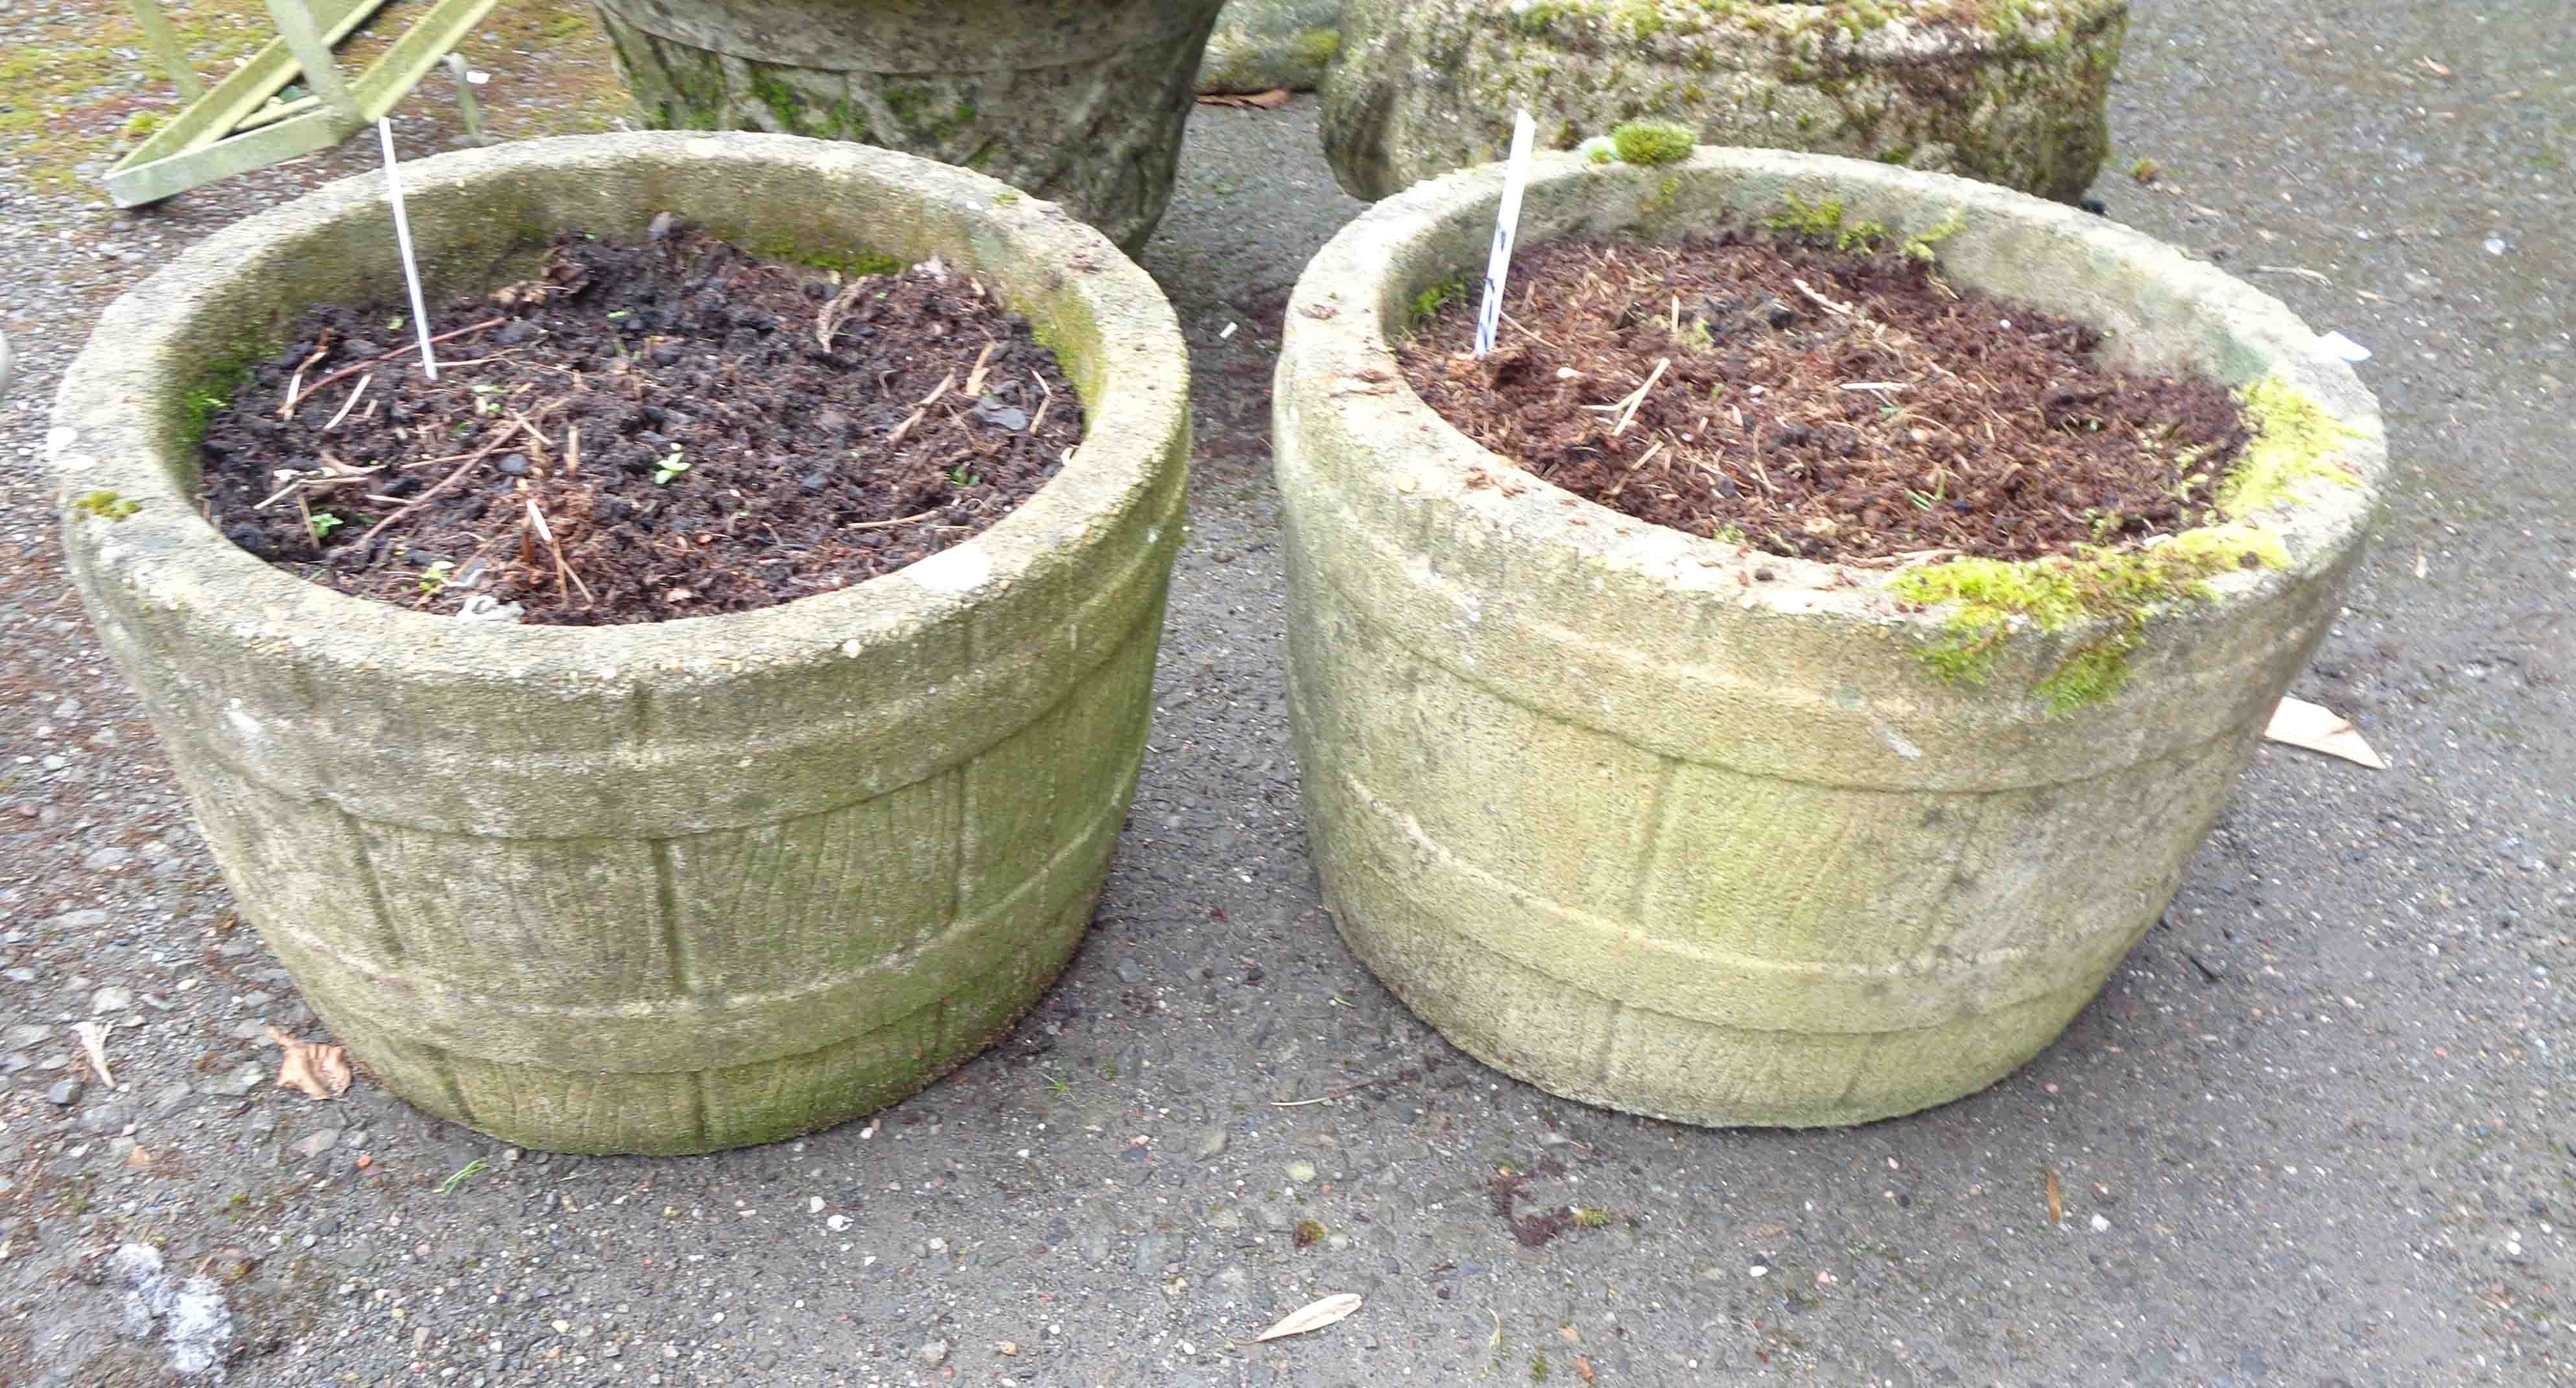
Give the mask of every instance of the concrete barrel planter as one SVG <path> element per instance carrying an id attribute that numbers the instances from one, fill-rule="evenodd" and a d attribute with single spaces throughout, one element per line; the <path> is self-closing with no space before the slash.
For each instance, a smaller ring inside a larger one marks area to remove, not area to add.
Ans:
<path id="1" fill-rule="evenodd" d="M 877 144 L 977 170 L 1064 205 L 1132 253 L 1142 248 L 1167 206 L 1196 74 L 1222 0 L 950 0 L 934 5 L 879 0 L 600 0 L 599 12 L 643 122 L 661 128 L 761 130 Z"/>
<path id="2" fill-rule="evenodd" d="M 1536 116 L 1542 147 L 1566 148 L 1639 116 L 1673 120 L 1698 129 L 1703 142 L 1840 154 L 1959 174 L 2070 202 L 2090 186 L 2109 146 L 2104 103 L 2126 29 L 2128 0 L 1838 0 L 1830 5 L 1717 0 L 1347 0 L 1338 57 L 1325 86 L 1322 139 L 1340 184 L 1358 198 L 1383 198 L 1427 177 L 1503 157 L 1516 108 Z"/>
<path id="3" fill-rule="evenodd" d="M 1045 990 L 1084 934 L 1143 752 L 1166 576 L 1183 521 L 1187 355 L 1162 294 L 1092 229 L 983 177 L 878 149 L 768 136 L 640 133 L 524 142 L 406 165 L 413 234 L 436 292 L 520 279 L 558 228 L 637 237 L 666 209 L 740 244 L 781 256 L 934 255 L 984 280 L 1058 351 L 1088 410 L 1086 439 L 1054 481 L 984 534 L 887 576 L 756 612 L 607 628 L 524 627 L 427 616 L 342 595 L 276 570 L 234 547 L 198 516 L 189 402 L 264 354 L 306 306 L 402 295 L 380 177 L 352 178 L 217 233 L 110 307 L 64 381 L 50 438 L 69 566 L 104 644 L 141 695 L 240 907 L 360 1065 L 415 1105 L 521 1145 L 577 1152 L 680 1153 L 765 1141 L 822 1127 L 905 1097 L 978 1052 Z"/>
<path id="4" fill-rule="evenodd" d="M 2126 364 L 2195 369 L 2252 392 L 2263 427 L 2235 528 L 2195 534 L 2269 554 L 2274 565 L 2210 578 L 2200 601 L 2144 607 L 2124 686 L 2102 701 L 2058 710 L 2038 692 L 2116 627 L 2094 618 L 2049 631 L 2013 615 L 1985 684 L 1944 683 L 1932 660 L 1970 614 L 1883 573 L 1780 558 L 1646 524 L 1575 498 L 1470 443 L 1405 386 L 1389 345 L 1422 290 L 1480 273 L 1502 182 L 1492 165 L 1421 185 L 1352 222 L 1309 266 L 1289 308 L 1274 411 L 1289 574 L 1290 707 L 1325 898 L 1348 942 L 1402 999 L 1467 1051 L 1542 1088 L 1587 1102 L 1706 1124 L 1827 1125 L 1898 1115 L 1974 1092 L 2038 1053 L 2081 1008 L 2160 913 L 2254 748 L 2273 705 L 2325 632 L 2359 552 L 2386 456 L 2375 400 L 2279 302 L 2107 220 L 1975 182 L 1838 158 L 1704 147 L 1683 162 L 1653 169 L 1541 155 L 1521 216 L 1521 244 L 1572 236 L 1662 238 L 1833 199 L 1906 235 L 1959 223 L 1937 252 L 1942 276 L 2105 327 Z"/>

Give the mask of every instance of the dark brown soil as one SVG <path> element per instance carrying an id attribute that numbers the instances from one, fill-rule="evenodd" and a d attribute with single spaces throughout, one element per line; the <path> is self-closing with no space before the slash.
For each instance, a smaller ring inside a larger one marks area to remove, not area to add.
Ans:
<path id="1" fill-rule="evenodd" d="M 940 551 L 993 524 L 1050 479 L 1082 434 L 1082 411 L 1054 356 L 972 278 L 929 261 L 898 274 L 855 278 L 768 263 L 730 246 L 666 224 L 649 244 L 630 247 L 569 232 L 551 249 L 541 278 L 445 307 L 438 381 L 425 380 L 402 305 L 317 309 L 298 326 L 294 346 L 254 371 L 204 432 L 202 497 L 213 520 L 235 543 L 285 569 L 344 592 L 439 614 L 517 604 L 530 624 L 617 624 L 749 610 L 857 583 Z"/>
<path id="2" fill-rule="evenodd" d="M 1964 555 L 2020 560 L 2193 528 L 2213 521 L 2212 490 L 2249 436 L 2236 400 L 2206 379 L 2118 375 L 2095 358 L 2095 331 L 1940 282 L 1923 264 L 1891 251 L 1867 256 L 1730 232 L 1680 245 L 1552 243 L 1524 249 L 1512 269 L 1507 320 L 1488 360 L 1471 357 L 1476 304 L 1453 295 L 1399 351 L 1416 392 L 1472 439 L 1555 484 L 1636 518 L 1786 556 L 1865 564 Z"/>

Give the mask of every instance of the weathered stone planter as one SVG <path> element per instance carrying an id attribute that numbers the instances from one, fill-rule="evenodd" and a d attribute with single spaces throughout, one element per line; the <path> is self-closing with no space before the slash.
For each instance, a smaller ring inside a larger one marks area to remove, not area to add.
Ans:
<path id="1" fill-rule="evenodd" d="M 355 177 L 218 233 L 110 307 L 65 382 L 51 435 L 69 565 L 104 643 L 141 694 L 240 906 L 360 1064 L 417 1106 L 526 1146 L 585 1152 L 686 1152 L 764 1141 L 824 1126 L 904 1097 L 974 1054 L 1045 990 L 1084 932 L 1142 755 L 1166 574 L 1183 519 L 1187 355 L 1155 286 L 1092 230 L 979 176 L 877 149 L 758 135 L 635 134 L 526 142 L 406 165 L 413 234 L 437 290 L 510 282 L 559 227 L 635 237 L 664 209 L 775 255 L 931 255 L 981 277 L 1058 351 L 1088 410 L 1087 438 L 1057 479 L 988 532 L 889 576 L 758 612 L 612 628 L 532 628 L 427 617 L 308 585 L 235 549 L 197 515 L 188 405 L 310 305 L 402 295 L 379 178 Z"/>
<path id="2" fill-rule="evenodd" d="M 1222 0 L 950 0 L 930 5 L 881 0 L 599 0 L 600 14 L 644 122 L 662 128 L 763 130 L 876 144 L 974 169 L 1063 205 L 1132 253 L 1144 246 L 1168 202 L 1198 65 Z"/>
<path id="3" fill-rule="evenodd" d="M 1522 215 L 1522 240 L 1635 233 L 1654 239 L 1778 210 L 1789 193 L 1912 233 L 1964 219 L 1938 250 L 1941 275 L 2108 328 L 2125 363 L 2197 368 L 2270 402 L 2258 476 L 2295 502 L 2244 517 L 2270 530 L 2280 566 L 2215 577 L 2206 603 L 2148 612 L 2123 688 L 2106 702 L 2056 712 L 2035 691 L 2114 628 L 2096 619 L 2051 632 L 2013 618 L 1987 684 L 1944 684 L 1931 669 L 1962 610 L 1899 602 L 1889 575 L 1757 554 L 1643 523 L 1575 498 L 1471 444 L 1405 387 L 1389 348 L 1418 292 L 1481 268 L 1502 179 L 1492 165 L 1414 188 L 1351 223 L 1309 266 L 1290 305 L 1274 410 L 1290 585 L 1291 710 L 1324 895 L 1348 941 L 1401 998 L 1470 1053 L 1549 1090 L 1593 1103 L 1709 1124 L 1837 1125 L 1904 1113 L 1976 1091 L 2037 1053 L 2087 1001 L 2164 907 L 2281 694 L 2334 617 L 2386 460 L 2375 401 L 2278 301 L 2106 220 L 1981 184 L 1837 158 L 1703 147 L 1684 163 L 1649 169 L 1541 155 Z"/>
<path id="4" fill-rule="evenodd" d="M 1197 89 L 1208 92 L 1260 92 L 1280 88 L 1311 90 L 1317 86 L 1339 46 L 1339 0 L 1227 0 L 1201 62 Z"/>
<path id="5" fill-rule="evenodd" d="M 1842 0 L 1826 5 L 1755 0 L 1347 0 L 1339 56 L 1325 86 L 1322 138 L 1340 184 L 1358 198 L 1383 198 L 1429 176 L 1503 157 L 1516 108 L 1537 117 L 1541 147 L 1566 148 L 1641 115 L 1696 127 L 1704 142 L 1840 154 L 1965 175 L 2061 200 L 2074 200 L 2091 184 L 2108 147 L 2104 100 L 2125 32 L 2128 0 Z"/>

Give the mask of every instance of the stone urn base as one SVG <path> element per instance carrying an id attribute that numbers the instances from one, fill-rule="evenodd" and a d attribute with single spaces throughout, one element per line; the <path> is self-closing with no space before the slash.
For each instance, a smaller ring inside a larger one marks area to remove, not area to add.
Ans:
<path id="1" fill-rule="evenodd" d="M 976 170 L 1063 206 L 1133 254 L 1144 245 L 1168 202 L 1199 63 L 1222 0 L 949 0 L 932 6 L 881 0 L 599 0 L 600 15 L 643 122 L 652 128 L 746 129 L 847 140 L 892 148 Z"/>
<path id="2" fill-rule="evenodd" d="M 2067 202 L 2090 186 L 2108 149 L 2105 98 L 2125 32 L 2128 0 L 1846 0 L 1832 4 L 1765 3 L 1761 0 L 1346 0 L 1338 57 L 1324 89 L 1323 141 L 1339 183 L 1356 197 L 1381 199 L 1430 176 L 1503 157 L 1516 109 L 1536 116 L 1541 147 L 1569 148 L 1622 122 L 1647 116 L 1694 126 L 1704 143 L 1834 153 L 1971 177 Z"/>

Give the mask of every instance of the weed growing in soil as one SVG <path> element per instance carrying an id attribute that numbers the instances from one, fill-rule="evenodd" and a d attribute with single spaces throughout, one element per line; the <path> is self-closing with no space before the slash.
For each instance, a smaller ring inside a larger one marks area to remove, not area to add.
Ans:
<path id="1" fill-rule="evenodd" d="M 1464 292 L 1463 279 L 1453 279 L 1427 288 L 1416 295 L 1412 303 L 1409 326 L 1418 326 L 1432 319 L 1444 305 L 1456 299 Z"/>

